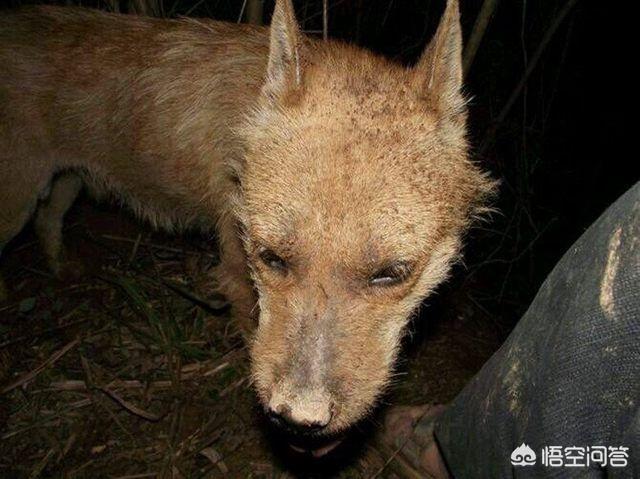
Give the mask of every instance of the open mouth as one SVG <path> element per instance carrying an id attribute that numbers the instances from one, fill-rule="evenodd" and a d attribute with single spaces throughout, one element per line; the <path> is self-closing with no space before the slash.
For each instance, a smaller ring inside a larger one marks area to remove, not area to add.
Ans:
<path id="1" fill-rule="evenodd" d="M 275 427 L 275 432 L 279 437 L 282 444 L 286 444 L 288 448 L 296 453 L 315 458 L 321 458 L 327 455 L 335 449 L 342 443 L 345 436 L 344 434 L 333 434 L 329 435 L 319 434 L 305 434 L 285 428 L 281 428 Z"/>
<path id="2" fill-rule="evenodd" d="M 346 433 L 324 434 L 319 431 L 311 431 L 298 428 L 292 427 L 280 421 L 275 421 L 267 415 L 268 420 L 268 429 L 276 443 L 281 445 L 297 454 L 317 459 L 323 458 L 336 449 L 342 443 L 346 436 Z"/>
<path id="3" fill-rule="evenodd" d="M 341 444 L 343 437 L 335 438 L 329 440 L 326 444 L 322 445 L 318 444 L 314 445 L 308 444 L 302 445 L 298 443 L 289 442 L 289 447 L 294 451 L 300 454 L 309 455 L 315 458 L 322 458 L 328 454 Z"/>

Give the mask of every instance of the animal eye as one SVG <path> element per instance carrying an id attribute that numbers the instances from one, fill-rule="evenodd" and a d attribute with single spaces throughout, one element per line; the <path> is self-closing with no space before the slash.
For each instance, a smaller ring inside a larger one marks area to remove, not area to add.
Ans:
<path id="1" fill-rule="evenodd" d="M 381 269 L 369 278 L 369 284 L 372 286 L 378 286 L 383 287 L 396 285 L 401 283 L 409 277 L 411 272 L 410 266 L 404 262 L 397 262 Z"/>
<path id="2" fill-rule="evenodd" d="M 266 249 L 259 253 L 260 259 L 265 265 L 274 270 L 281 272 L 286 272 L 288 266 L 285 260 L 280 257 L 271 250 Z"/>

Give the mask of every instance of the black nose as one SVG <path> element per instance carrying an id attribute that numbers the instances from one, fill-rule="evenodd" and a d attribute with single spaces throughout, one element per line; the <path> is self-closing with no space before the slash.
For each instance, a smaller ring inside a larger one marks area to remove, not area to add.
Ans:
<path id="1" fill-rule="evenodd" d="M 327 424 L 323 424 L 319 422 L 306 420 L 302 421 L 296 421 L 292 416 L 291 410 L 288 406 L 282 405 L 275 410 L 268 407 L 266 412 L 270 422 L 277 427 L 296 434 L 307 434 L 320 431 L 325 428 Z"/>

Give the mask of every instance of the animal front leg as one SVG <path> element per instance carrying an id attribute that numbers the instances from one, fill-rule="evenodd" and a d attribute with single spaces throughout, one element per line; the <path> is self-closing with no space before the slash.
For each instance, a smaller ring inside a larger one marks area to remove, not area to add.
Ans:
<path id="1" fill-rule="evenodd" d="M 214 270 L 219 290 L 231 304 L 231 312 L 233 320 L 241 331 L 246 340 L 250 340 L 257 325 L 258 312 L 257 297 L 250 276 L 246 256 L 236 223 L 233 218 L 227 217 L 219 222 L 218 228 L 221 262 Z"/>
<path id="2" fill-rule="evenodd" d="M 65 173 L 54 180 L 48 199 L 38 207 L 34 225 L 36 233 L 44 251 L 49 267 L 54 274 L 60 275 L 62 262 L 64 258 L 64 253 L 62 233 L 64 216 L 75 200 L 82 186 L 81 178 L 73 173 Z"/>

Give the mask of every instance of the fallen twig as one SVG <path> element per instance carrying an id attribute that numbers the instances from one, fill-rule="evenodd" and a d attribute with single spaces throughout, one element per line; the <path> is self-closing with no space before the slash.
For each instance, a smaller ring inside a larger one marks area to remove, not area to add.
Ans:
<path id="1" fill-rule="evenodd" d="M 208 362 L 194 363 L 184 366 L 181 370 L 180 379 L 186 381 L 196 378 L 203 377 L 210 377 L 229 367 L 230 363 L 226 361 L 211 367 Z M 137 380 L 116 380 L 111 382 L 106 386 L 109 390 L 118 389 L 145 389 L 162 390 L 169 389 L 173 386 L 173 382 L 168 380 L 162 381 L 155 381 L 148 383 Z M 90 388 L 84 380 L 65 380 L 61 381 L 52 382 L 46 390 L 69 391 L 85 391 Z"/>
<path id="2" fill-rule="evenodd" d="M 69 351 L 75 347 L 80 341 L 77 337 L 61 349 L 53 354 L 48 359 L 31 371 L 27 373 L 12 383 L 5 387 L 0 392 L 0 394 L 5 394 L 22 385 L 34 379 L 39 374 L 47 368 L 52 365 Z"/>
<path id="3" fill-rule="evenodd" d="M 122 398 L 112 390 L 106 387 L 100 387 L 96 388 L 112 399 L 122 407 L 126 410 L 135 415 L 142 418 L 152 422 L 157 422 L 162 419 L 165 415 L 159 416 L 148 412 L 128 402 Z"/>
<path id="4" fill-rule="evenodd" d="M 39 337 L 48 335 L 55 332 L 58 332 L 65 329 L 88 321 L 88 318 L 85 318 L 73 321 L 68 323 L 38 331 L 34 332 L 31 334 L 22 336 L 0 343 L 0 349 L 3 349 L 9 346 L 28 340 L 32 340 Z M 82 303 L 82 304 L 73 309 L 72 311 L 64 316 L 65 319 L 69 317 L 82 306 L 86 305 L 86 303 Z"/>

